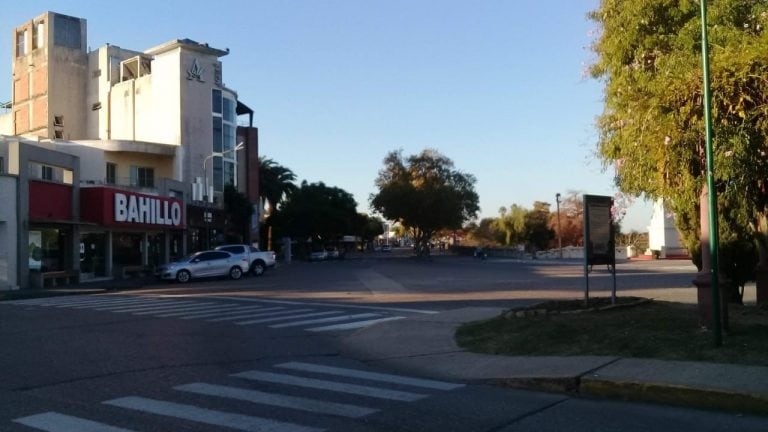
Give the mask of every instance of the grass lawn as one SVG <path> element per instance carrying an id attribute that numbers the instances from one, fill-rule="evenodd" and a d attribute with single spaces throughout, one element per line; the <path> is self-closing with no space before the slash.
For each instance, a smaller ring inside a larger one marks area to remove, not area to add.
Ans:
<path id="1" fill-rule="evenodd" d="M 595 355 L 701 361 L 768 366 L 768 311 L 751 306 L 730 305 L 730 330 L 724 333 L 722 348 L 713 348 L 713 334 L 699 327 L 696 306 L 664 302 L 651 302 L 634 307 L 576 314 L 561 314 L 513 318 L 501 317 L 463 325 L 457 332 L 456 339 L 460 346 L 472 352 L 512 355 Z M 557 305 L 549 302 L 551 309 L 557 309 Z"/>

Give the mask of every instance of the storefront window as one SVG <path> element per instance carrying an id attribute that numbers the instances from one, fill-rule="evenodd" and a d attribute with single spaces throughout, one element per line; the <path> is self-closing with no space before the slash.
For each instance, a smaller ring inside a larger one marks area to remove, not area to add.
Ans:
<path id="1" fill-rule="evenodd" d="M 58 229 L 46 229 L 30 230 L 28 236 L 28 241 L 29 259 L 28 264 L 30 270 L 45 272 L 66 270 L 67 246 L 67 231 Z"/>
<path id="2" fill-rule="evenodd" d="M 80 264 L 81 278 L 85 280 L 96 277 L 101 277 L 106 276 L 105 248 L 106 242 L 106 235 L 103 233 L 87 233 L 81 235 L 80 242 L 80 255 L 79 260 Z"/>
<path id="3" fill-rule="evenodd" d="M 113 260 L 115 265 L 120 266 L 129 266 L 142 265 L 142 249 L 143 233 L 115 233 L 113 243 Z"/>

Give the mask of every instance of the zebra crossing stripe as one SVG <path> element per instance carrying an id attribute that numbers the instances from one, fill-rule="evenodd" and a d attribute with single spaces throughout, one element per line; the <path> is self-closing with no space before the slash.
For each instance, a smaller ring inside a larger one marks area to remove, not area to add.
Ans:
<path id="1" fill-rule="evenodd" d="M 129 298 L 131 299 L 109 300 L 103 300 L 70 304 L 56 305 L 56 307 L 85 308 L 99 307 L 103 306 L 124 307 L 143 304 L 154 301 L 156 302 L 160 300 L 141 298 Z"/>
<path id="2" fill-rule="evenodd" d="M 241 314 L 248 312 L 255 312 L 263 308 L 260 306 L 245 306 L 241 307 L 237 307 L 232 309 L 228 312 L 223 312 L 204 313 L 184 316 L 180 319 L 198 319 L 203 318 L 216 317 L 224 315 Z"/>
<path id="3" fill-rule="evenodd" d="M 341 324 L 319 327 L 306 329 L 307 331 L 318 332 L 328 331 L 347 330 L 356 329 L 366 327 L 377 323 L 395 320 L 403 319 L 406 317 L 397 316 L 389 317 L 364 321 L 360 321 L 351 323 Z"/>
<path id="4" fill-rule="evenodd" d="M 131 396 L 102 402 L 108 405 L 154 414 L 182 419 L 221 427 L 225 427 L 248 432 L 260 432 L 264 431 L 277 432 L 320 432 L 324 429 L 320 429 L 258 417 L 229 412 L 220 411 L 202 408 L 191 405 L 182 404 L 140 397 Z"/>
<path id="5" fill-rule="evenodd" d="M 385 389 L 367 386 L 343 383 L 282 374 L 278 374 L 253 370 L 231 375 L 231 376 L 255 381 L 259 381 L 296 386 L 365 396 L 375 398 L 409 402 L 418 400 L 427 397 L 427 395 L 395 390 Z"/>
<path id="6" fill-rule="evenodd" d="M 206 320 L 212 322 L 222 321 L 243 319 L 248 318 L 279 315 L 282 314 L 310 311 L 313 309 L 286 310 L 282 307 L 275 307 L 273 308 L 268 308 L 262 309 L 256 313 L 252 313 L 228 317 Z M 264 312 L 269 310 L 273 312 Z"/>
<path id="7" fill-rule="evenodd" d="M 190 308 L 185 310 L 181 309 L 177 310 L 172 310 L 166 311 L 170 313 L 164 313 L 154 316 L 159 317 L 185 317 L 191 315 L 205 313 L 216 312 L 220 313 L 230 311 L 237 306 L 230 304 L 229 305 L 223 304 L 219 304 L 204 307 Z"/>
<path id="8" fill-rule="evenodd" d="M 299 397 L 268 393 L 255 390 L 201 383 L 194 383 L 173 387 L 177 390 L 210 396 L 214 396 L 285 408 L 294 409 L 310 412 L 353 418 L 359 418 L 380 411 L 375 409 L 353 405 L 329 402 Z"/>
<path id="9" fill-rule="evenodd" d="M 301 371 L 347 377 L 364 379 L 368 380 L 413 386 L 439 390 L 451 390 L 464 387 L 464 385 L 440 381 L 415 378 L 397 375 L 377 373 L 353 369 L 341 368 L 322 365 L 299 362 L 289 362 L 276 365 L 275 367 Z"/>
<path id="10" fill-rule="evenodd" d="M 182 304 L 196 304 L 193 302 L 173 302 L 161 300 L 149 300 L 144 302 L 128 304 L 108 305 L 99 305 L 90 308 L 96 310 L 100 310 L 116 312 L 129 312 L 140 311 L 153 308 L 167 307 Z"/>
<path id="11" fill-rule="evenodd" d="M 329 322 L 348 321 L 353 319 L 368 318 L 381 315 L 370 313 L 360 314 L 346 315 L 334 317 L 308 320 L 301 321 L 282 324 L 271 325 L 270 328 L 282 328 L 324 323 Z"/>
<path id="12" fill-rule="evenodd" d="M 191 305 L 170 305 L 165 307 L 161 309 L 147 310 L 143 311 L 133 312 L 134 315 L 150 315 L 161 316 L 156 314 L 171 312 L 182 312 L 194 310 L 204 308 L 219 307 L 221 304 L 212 303 L 208 302 L 199 302 Z"/>
<path id="13" fill-rule="evenodd" d="M 48 412 L 15 419 L 12 421 L 29 427 L 48 432 L 134 432 L 127 429 L 116 427 L 81 418 L 66 415 L 54 412 Z"/>
<path id="14" fill-rule="evenodd" d="M 268 318 L 253 320 L 237 322 L 234 324 L 243 325 L 265 323 L 293 319 L 305 318 L 317 316 L 321 316 L 332 315 L 342 313 L 341 311 L 329 311 L 325 312 L 318 312 L 283 316 Z"/>

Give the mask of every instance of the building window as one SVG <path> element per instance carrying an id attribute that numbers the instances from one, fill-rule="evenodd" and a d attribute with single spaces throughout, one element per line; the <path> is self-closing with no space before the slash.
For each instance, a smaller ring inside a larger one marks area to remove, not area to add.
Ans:
<path id="1" fill-rule="evenodd" d="M 236 186 L 235 177 L 235 163 L 231 161 L 224 161 L 224 167 L 223 176 L 225 185 L 229 185 Z"/>
<path id="2" fill-rule="evenodd" d="M 53 167 L 44 165 L 42 165 L 41 168 L 41 179 L 49 181 L 53 181 L 54 179 L 54 171 Z"/>
<path id="3" fill-rule="evenodd" d="M 23 30 L 16 33 L 16 53 L 17 57 L 21 57 L 27 55 L 26 47 L 27 31 Z"/>
<path id="4" fill-rule="evenodd" d="M 109 184 L 116 184 L 116 177 L 117 165 L 113 163 L 106 163 L 106 183 Z"/>
<path id="5" fill-rule="evenodd" d="M 41 21 L 34 24 L 33 29 L 33 36 L 32 40 L 33 46 L 33 50 L 44 47 L 44 23 L 45 22 Z"/>
<path id="6" fill-rule="evenodd" d="M 0 157 L 0 174 L 2 174 L 6 172 L 5 167 L 4 157 Z"/>
<path id="7" fill-rule="evenodd" d="M 212 109 L 213 113 L 221 114 L 222 112 L 222 92 L 219 90 L 214 89 L 212 92 Z"/>
<path id="8" fill-rule="evenodd" d="M 131 176 L 130 181 L 132 186 L 135 186 L 149 188 L 154 188 L 154 168 L 131 166 Z"/>
<path id="9" fill-rule="evenodd" d="M 54 17 L 54 32 L 53 43 L 58 46 L 76 49 L 80 49 L 82 40 L 81 27 L 81 22 L 79 18 L 72 17 L 64 15 L 56 14 Z"/>
<path id="10" fill-rule="evenodd" d="M 224 98 L 223 109 L 223 116 L 226 121 L 234 123 L 235 121 L 235 107 L 234 100 L 228 98 Z"/>
<path id="11" fill-rule="evenodd" d="M 235 129 L 233 125 L 227 124 L 225 123 L 223 126 L 223 152 L 233 152 L 235 145 Z M 234 159 L 235 155 L 233 154 L 228 154 L 227 156 Z"/>
<path id="12" fill-rule="evenodd" d="M 213 132 L 212 139 L 213 147 L 213 152 L 222 152 L 222 119 L 219 117 L 213 117 Z"/>
<path id="13" fill-rule="evenodd" d="M 219 192 L 223 192 L 223 160 L 221 156 L 217 156 L 213 158 L 213 181 L 214 191 Z"/>

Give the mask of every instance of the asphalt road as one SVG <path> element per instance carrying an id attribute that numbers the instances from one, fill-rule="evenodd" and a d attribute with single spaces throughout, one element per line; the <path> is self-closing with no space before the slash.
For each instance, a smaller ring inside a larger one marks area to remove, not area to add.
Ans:
<path id="1" fill-rule="evenodd" d="M 513 305 L 551 297 L 580 297 L 582 287 L 581 266 L 463 258 L 437 257 L 429 263 L 393 255 L 343 261 L 286 265 L 261 277 L 236 281 L 212 280 L 180 285 L 161 284 L 94 296 L 76 296 L 0 302 L 0 431 L 263 431 L 525 431 L 768 430 L 768 419 L 651 405 L 585 399 L 425 379 L 378 369 L 340 355 L 339 341 L 351 331 L 378 322 L 472 305 Z M 682 299 L 692 295 L 687 286 L 695 269 L 683 263 L 654 263 L 619 265 L 619 291 Z M 610 289 L 611 278 L 595 270 L 593 290 Z"/>

